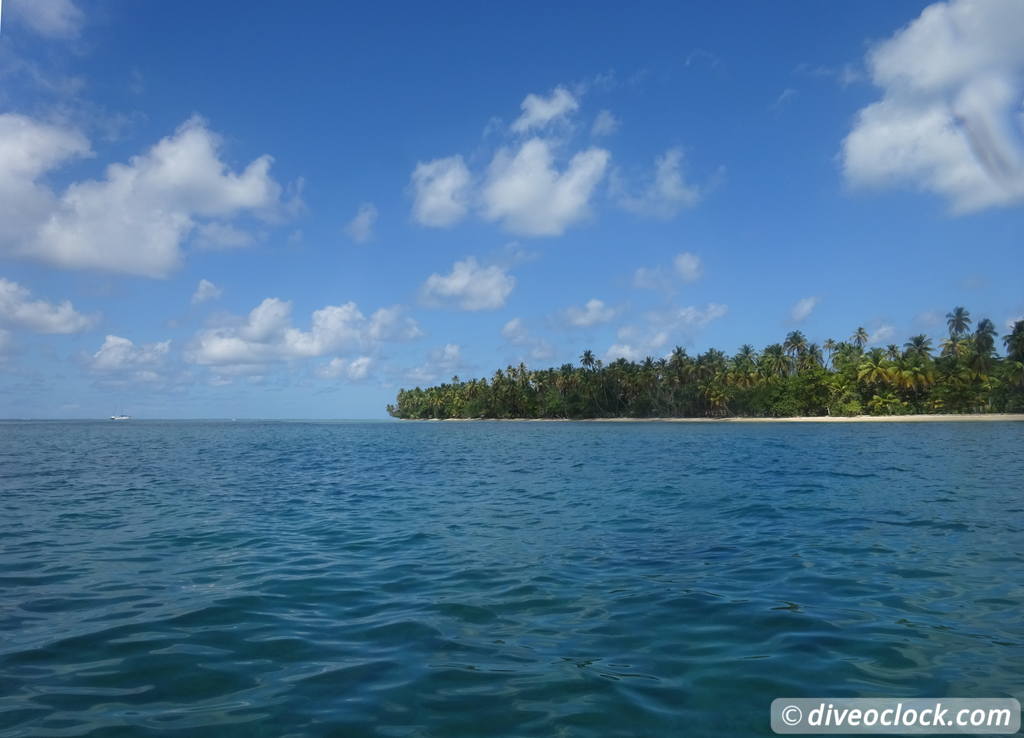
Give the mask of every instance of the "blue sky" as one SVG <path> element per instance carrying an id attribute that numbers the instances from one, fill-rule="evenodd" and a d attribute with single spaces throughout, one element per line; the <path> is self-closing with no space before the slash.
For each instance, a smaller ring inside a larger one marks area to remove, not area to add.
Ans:
<path id="1" fill-rule="evenodd" d="M 862 324 L 881 346 L 920 332 L 941 336 L 945 312 L 960 304 L 1001 327 L 1024 314 L 1024 111 L 1024 5 L 1016 0 L 954 0 L 937 3 L 561 3 L 546 9 L 520 4 L 138 3 L 121 0 L 6 0 L 0 34 L 0 417 L 102 417 L 122 410 L 139 417 L 376 418 L 401 387 L 490 373 L 509 362 L 539 367 L 574 361 L 586 347 L 604 359 L 666 355 L 677 343 L 691 351 L 773 343 L 798 328 L 815 341 L 846 338 Z"/>

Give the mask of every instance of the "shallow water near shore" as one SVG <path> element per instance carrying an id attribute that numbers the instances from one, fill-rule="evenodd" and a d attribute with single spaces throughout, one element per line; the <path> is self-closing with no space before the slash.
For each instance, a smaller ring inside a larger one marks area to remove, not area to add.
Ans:
<path id="1" fill-rule="evenodd" d="M 676 736 L 770 735 L 768 705 L 779 696 L 1024 696 L 1024 466 L 1024 423 L 831 424 L 107 422 L 0 422 L 0 736 L 86 735 L 291 736 Z"/>

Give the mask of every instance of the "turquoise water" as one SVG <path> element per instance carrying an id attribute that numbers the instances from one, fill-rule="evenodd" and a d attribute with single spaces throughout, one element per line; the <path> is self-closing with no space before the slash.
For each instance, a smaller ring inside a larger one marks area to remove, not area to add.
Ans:
<path id="1" fill-rule="evenodd" d="M 850 424 L 170 423 L 0 423 L 0 735 L 7 736 L 506 736 L 770 736 L 768 706 L 778 696 L 1024 696 L 1024 423 Z"/>

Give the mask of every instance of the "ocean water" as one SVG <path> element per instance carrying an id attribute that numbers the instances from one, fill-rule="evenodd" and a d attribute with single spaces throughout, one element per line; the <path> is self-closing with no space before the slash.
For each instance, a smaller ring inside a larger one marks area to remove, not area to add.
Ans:
<path id="1" fill-rule="evenodd" d="M 0 736 L 769 736 L 769 702 L 779 696 L 1024 696 L 1024 423 L 843 424 L 376 423 L 7 422 L 0 424 Z"/>

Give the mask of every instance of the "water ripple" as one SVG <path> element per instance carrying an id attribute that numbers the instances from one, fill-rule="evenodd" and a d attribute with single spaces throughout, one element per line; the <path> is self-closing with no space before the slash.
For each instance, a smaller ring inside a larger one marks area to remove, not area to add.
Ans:
<path id="1" fill-rule="evenodd" d="M 951 424 L 859 426 L 590 424 L 132 423 L 2 423 L 0 434 L 0 736 L 116 736 L 178 733 L 191 736 L 769 735 L 768 705 L 775 696 L 1018 696 L 1024 675 L 1024 587 L 1021 583 L 1024 473 L 1013 463 L 1024 443 L 1021 424 Z"/>

